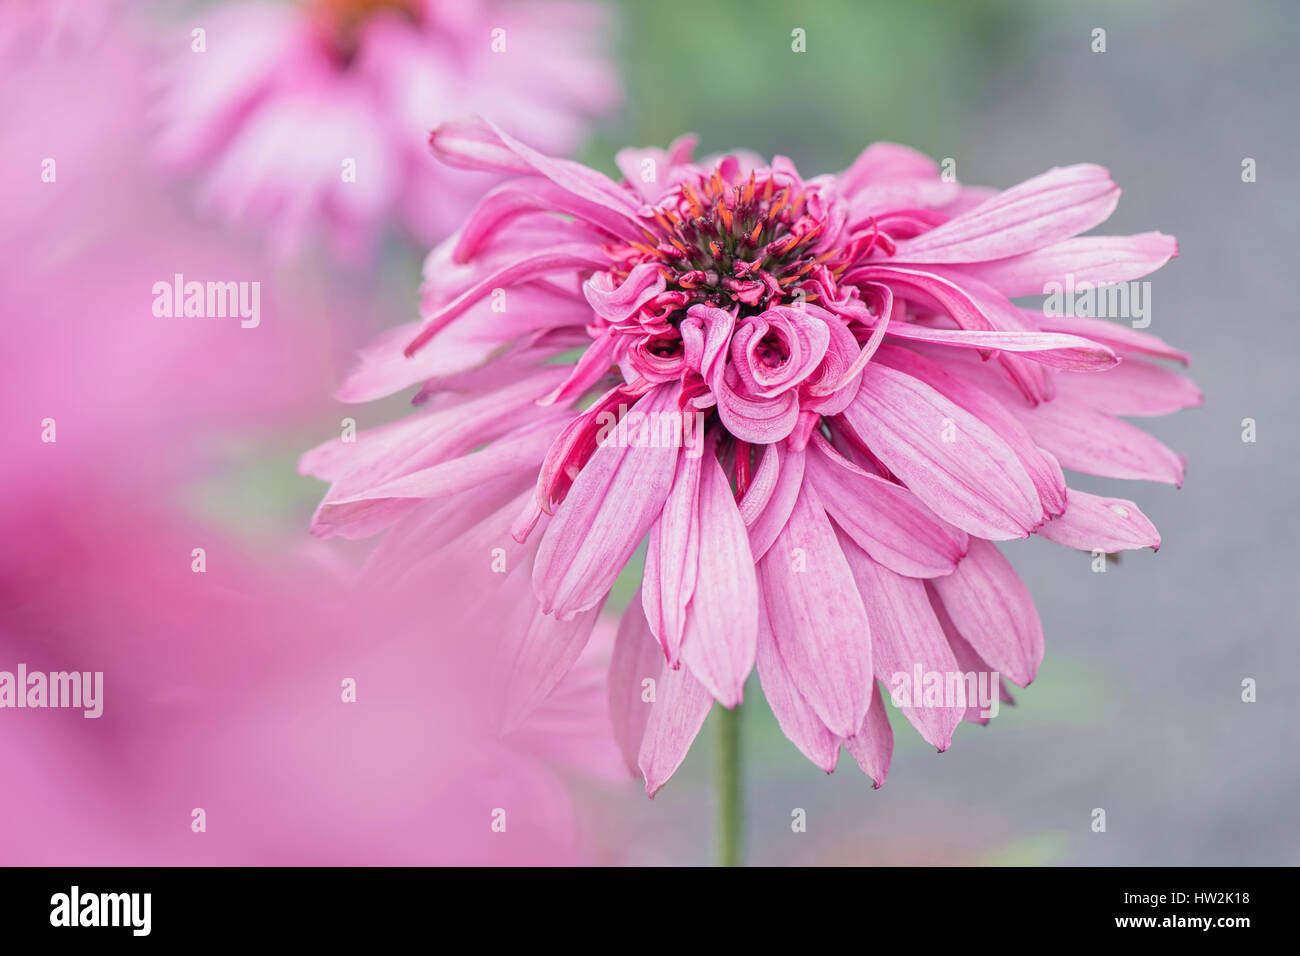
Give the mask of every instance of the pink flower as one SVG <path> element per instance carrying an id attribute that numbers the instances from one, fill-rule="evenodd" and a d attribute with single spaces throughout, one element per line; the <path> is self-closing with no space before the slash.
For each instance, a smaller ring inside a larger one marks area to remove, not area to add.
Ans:
<path id="1" fill-rule="evenodd" d="M 0 528 L 0 749 L 10 761 L 0 793 L 0 863 L 32 865 L 216 865 L 582 863 L 592 858 L 565 774 L 618 767 L 597 661 L 581 660 L 546 702 L 507 734 L 498 732 L 496 704 L 482 680 L 496 635 L 464 626 L 431 634 L 426 622 L 454 608 L 453 598 L 425 580 L 416 592 L 373 580 L 358 584 L 299 555 L 300 540 L 259 527 L 255 546 L 238 538 L 245 522 L 198 521 L 187 514 L 206 478 L 242 472 L 249 457 L 231 448 L 302 427 L 351 336 L 355 314 L 298 268 L 268 271 L 257 257 L 187 220 L 152 176 L 134 130 L 145 59 L 129 38 L 108 31 L 91 42 L 19 20 L 31 37 L 0 62 L 0 83 L 7 92 L 0 137 L 10 148 L 0 154 L 0 296 L 8 309 L 0 328 L 0 375 L 5 383 Z M 242 329 L 238 318 L 156 315 L 153 285 L 181 270 L 192 278 L 265 280 L 265 322 Z M 30 673 L 102 673 L 101 716 L 87 719 L 78 707 L 11 708 L 19 665 Z M 33 174 L 32 156 L 56 159 L 49 182 Z M 356 679 L 357 703 L 342 700 L 342 679 Z M 207 832 L 191 830 L 196 807 L 207 811 Z M 496 807 L 506 811 L 506 832 L 491 829 Z"/>
<path id="2" fill-rule="evenodd" d="M 174 39 L 160 110 L 162 159 L 174 168 L 205 174 L 202 203 L 226 219 L 250 221 L 267 232 L 275 249 L 290 252 L 317 229 L 327 232 L 338 256 L 355 258 L 371 249 L 389 220 L 397 220 L 426 246 L 451 232 L 492 179 L 440 168 L 427 154 L 424 137 L 433 124 L 471 108 L 490 111 L 509 129 L 549 149 L 566 151 L 576 145 L 590 117 L 608 112 L 618 101 L 617 82 L 598 48 L 605 14 L 591 4 L 554 0 L 543 3 L 481 2 L 477 0 L 308 0 L 294 4 L 255 0 L 220 4 L 185 24 L 185 34 Z"/>
<path id="3" fill-rule="evenodd" d="M 616 737 L 652 794 L 675 771 L 714 702 L 735 707 L 754 666 L 783 731 L 812 762 L 830 772 L 843 744 L 879 786 L 888 772 L 893 740 L 879 684 L 893 692 L 898 675 L 966 676 L 997 697 L 1034 679 L 1043 654 L 1043 630 L 1028 591 L 994 542 L 1039 535 L 1077 549 L 1106 551 L 1159 546 L 1159 535 L 1134 503 L 1067 489 L 1062 467 L 1106 477 L 1181 482 L 1181 458 L 1117 415 L 1160 415 L 1201 401 L 1191 381 L 1147 358 L 1187 359 L 1155 336 L 1097 318 L 1052 318 L 1009 301 L 1057 281 L 1124 283 L 1152 272 L 1177 252 L 1166 235 L 1076 238 L 1110 216 L 1120 193 L 1104 169 L 1089 164 L 1055 169 L 1001 193 L 945 182 L 932 161 L 900 145 L 872 145 L 842 174 L 804 179 L 789 160 L 735 154 L 693 164 L 689 139 L 668 149 L 620 152 L 621 182 L 528 148 L 485 121 L 440 126 L 433 150 L 451 165 L 517 176 L 486 195 L 461 229 L 428 257 L 422 321 L 393 331 L 365 353 L 339 397 L 364 402 L 420 383 L 414 416 L 306 455 L 302 470 L 333 481 L 315 519 L 316 534 L 358 537 L 388 529 L 376 566 L 418 575 L 424 552 L 464 551 L 464 588 L 476 590 L 488 615 L 512 607 L 521 651 L 506 670 L 520 713 L 537 704 L 580 651 L 593 618 L 641 541 L 649 539 L 640 593 L 623 617 L 609 676 Z M 961 720 L 988 721 L 974 698 L 924 700 L 919 685 L 914 699 L 894 699 L 924 738 L 942 751 Z M 509 575 L 487 574 L 487 554 L 500 553 Z"/>

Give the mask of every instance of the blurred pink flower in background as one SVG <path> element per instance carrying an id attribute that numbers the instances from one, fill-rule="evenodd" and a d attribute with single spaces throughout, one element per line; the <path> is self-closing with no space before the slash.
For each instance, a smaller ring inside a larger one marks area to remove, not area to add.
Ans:
<path id="1" fill-rule="evenodd" d="M 151 173 L 140 122 L 147 54 L 122 29 L 94 41 L 24 20 L 35 41 L 7 51 L 2 70 L 0 182 L 3 320 L 0 324 L 0 373 L 5 381 L 0 492 L 0 670 L 104 672 L 103 716 L 87 720 L 79 709 L 6 708 L 0 714 L 0 745 L 8 766 L 0 798 L 0 864 L 570 863 L 588 858 L 566 774 L 604 775 L 616 764 L 600 670 L 584 664 L 529 719 L 502 733 L 498 701 L 483 682 L 497 636 L 479 631 L 435 575 L 405 589 L 357 577 L 337 556 L 303 555 L 297 534 L 248 543 L 237 528 L 194 518 L 187 507 L 198 481 L 240 469 L 230 444 L 320 422 L 319 401 L 359 331 L 353 307 L 305 268 L 268 268 L 257 256 L 191 221 Z M 259 282 L 263 292 L 257 327 L 242 327 L 239 317 L 155 314 L 155 284 L 169 285 L 177 272 L 192 280 Z M 356 680 L 356 703 L 343 703 L 341 681 Z M 206 833 L 191 830 L 193 809 L 206 811 Z M 496 808 L 505 810 L 505 833 L 491 830 Z"/>
<path id="2" fill-rule="evenodd" d="M 368 252 L 387 226 L 397 220 L 426 246 L 457 226 L 491 178 L 437 166 L 427 154 L 426 135 L 431 126 L 469 110 L 487 112 L 516 134 L 549 150 L 564 152 L 576 147 L 590 119 L 609 112 L 619 100 L 616 76 L 604 59 L 609 12 L 582 2 L 480 2 L 476 0 L 311 0 L 297 3 L 219 2 L 181 25 L 203 36 L 175 36 L 164 73 L 158 146 L 167 164 L 203 175 L 202 203 L 224 218 L 254 222 L 280 251 L 292 250 L 317 230 L 327 232 L 337 255 L 352 259 Z"/>
<path id="3" fill-rule="evenodd" d="M 1166 235 L 1075 238 L 1108 218 L 1120 195 L 1106 170 L 1089 164 L 1056 169 L 1000 193 L 946 182 L 933 161 L 899 145 L 874 144 L 841 174 L 804 179 L 789 160 L 738 153 L 694 164 L 690 141 L 618 154 L 623 182 L 531 149 L 487 121 L 440 126 L 431 144 L 449 165 L 517 177 L 490 191 L 461 228 L 427 259 L 422 321 L 388 333 L 366 350 L 338 397 L 361 403 L 419 385 L 414 415 L 305 455 L 300 469 L 332 483 L 313 521 L 315 534 L 363 537 L 387 530 L 371 569 L 418 569 L 428 552 L 466 554 L 463 587 L 477 589 L 490 613 L 510 607 L 521 645 L 505 666 L 517 716 L 538 705 L 577 658 L 614 582 L 648 535 L 643 587 L 623 619 L 610 670 L 612 717 L 625 756 L 653 793 L 676 770 L 715 700 L 734 708 L 754 665 L 782 730 L 813 763 L 831 772 L 844 744 L 878 786 L 886 777 L 894 743 L 878 685 L 898 674 L 977 675 L 993 694 L 1009 699 L 997 675 L 1023 687 L 1037 675 L 1044 636 L 1031 596 L 994 542 L 1037 535 L 1086 551 L 1158 547 L 1159 535 L 1134 503 L 1067 489 L 1062 467 L 1106 477 L 1181 483 L 1182 459 L 1118 415 L 1160 415 L 1201 402 L 1191 380 L 1144 358 L 1187 359 L 1155 336 L 1097 318 L 1053 318 L 1010 302 L 1053 281 L 1124 282 L 1153 272 L 1177 252 Z M 901 711 L 929 743 L 943 751 L 961 720 L 987 721 L 978 703 L 922 700 L 919 687 Z M 659 684 L 652 704 L 643 693 L 647 679 Z M 487 573 L 494 552 L 508 573 Z"/>
<path id="4" fill-rule="evenodd" d="M 0 865 L 311 865 L 573 863 L 590 858 L 562 768 L 608 777 L 618 758 L 609 735 L 601 670 L 580 665 L 527 723 L 506 734 L 497 733 L 482 660 L 493 635 L 444 625 L 447 595 L 434 584 L 405 592 L 350 588 L 334 573 L 282 552 L 252 556 L 214 530 L 124 496 L 75 495 L 50 486 L 23 510 L 6 510 L 0 532 L 29 546 L 0 553 L 0 670 L 103 672 L 103 717 L 87 719 L 80 710 L 6 709 L 0 732 L 10 771 L 0 799 Z M 206 546 L 207 572 L 192 573 L 190 553 L 195 544 Z M 356 703 L 343 703 L 343 680 L 355 680 Z M 206 833 L 191 830 L 194 809 L 205 811 Z M 492 830 L 496 811 L 504 811 L 504 833 Z"/>

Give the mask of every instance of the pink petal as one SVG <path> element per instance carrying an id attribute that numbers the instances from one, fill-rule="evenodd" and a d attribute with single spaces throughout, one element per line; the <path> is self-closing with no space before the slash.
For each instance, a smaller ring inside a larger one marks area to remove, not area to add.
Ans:
<path id="1" fill-rule="evenodd" d="M 1034 310 L 1022 309 L 1022 314 L 1039 329 L 1085 336 L 1115 349 L 1178 361 L 1185 365 L 1190 364 L 1190 357 L 1187 353 L 1172 347 L 1158 337 L 1109 320 L 1089 317 L 1046 317 Z"/>
<path id="2" fill-rule="evenodd" d="M 922 381 L 879 363 L 870 363 L 864 371 L 857 396 L 843 414 L 872 452 L 939 516 L 971 534 L 998 539 L 1024 537 L 1042 519 L 1042 507 L 1032 481 L 1010 447 L 984 423 Z M 956 441 L 943 441 L 945 434 L 956 436 Z"/>
<path id="3" fill-rule="evenodd" d="M 932 609 L 944 632 L 960 669 L 963 673 L 976 675 L 977 688 L 983 688 L 989 693 L 996 684 L 999 701 L 1014 705 L 1015 700 L 1009 691 L 1004 679 L 980 657 L 966 640 L 958 633 L 941 601 L 930 585 L 927 589 Z M 965 720 L 987 726 L 993 715 L 985 703 L 991 704 L 991 698 L 969 704 L 964 715 Z"/>
<path id="4" fill-rule="evenodd" d="M 938 518 L 907 489 L 863 470 L 839 454 L 819 435 L 815 435 L 808 449 L 807 474 L 829 515 L 856 543 L 876 560 L 893 570 L 912 577 L 932 577 L 950 573 L 966 552 L 967 534 Z"/>
<path id="5" fill-rule="evenodd" d="M 768 458 L 774 462 L 775 477 L 770 495 L 760 505 L 754 493 L 759 489 L 757 483 L 740 503 L 741 513 L 749 528 L 750 548 L 756 562 L 762 559 L 786 525 L 804 483 L 805 451 L 792 450 L 782 442 L 767 445 L 757 475 L 765 478 Z"/>
<path id="6" fill-rule="evenodd" d="M 674 669 L 668 667 L 640 609 L 641 601 L 634 598 L 620 625 L 610 668 L 611 713 L 617 739 L 629 765 L 640 769 L 644 777 L 647 793 L 652 797 L 681 764 L 713 705 L 713 698 L 685 667 Z M 654 699 L 645 702 L 652 690 Z"/>
<path id="7" fill-rule="evenodd" d="M 1086 338 L 1058 333 L 1023 331 L 987 331 L 937 328 L 910 323 L 892 322 L 886 333 L 892 337 L 971 349 L 1013 352 L 1052 368 L 1075 370 L 1105 370 L 1116 366 L 1120 360 L 1109 348 Z"/>
<path id="8" fill-rule="evenodd" d="M 334 396 L 339 402 L 362 403 L 382 398 L 431 378 L 455 373 L 483 364 L 500 348 L 499 343 L 491 341 L 471 341 L 448 337 L 440 339 L 439 348 L 425 350 L 412 358 L 403 354 L 403 346 L 418 332 L 420 321 L 400 325 L 388 330 L 358 353 L 358 364 L 348 374 Z"/>
<path id="9" fill-rule="evenodd" d="M 896 262 L 943 263 L 980 262 L 1007 258 L 1047 246 L 1088 230 L 1108 218 L 1118 202 L 1120 191 L 1104 168 L 1089 163 L 1056 168 L 1002 192 L 973 209 L 920 236 L 898 243 Z"/>
<path id="10" fill-rule="evenodd" d="M 832 527 L 813 489 L 805 484 L 786 525 L 758 567 L 761 589 L 778 650 L 801 694 L 831 732 L 844 737 L 856 732 L 870 703 L 871 665 L 870 628 L 862 599 Z"/>
<path id="11" fill-rule="evenodd" d="M 874 788 L 879 789 L 886 781 L 892 758 L 894 740 L 888 717 L 878 685 L 872 680 L 870 708 L 855 736 L 845 741 L 845 746 L 864 772 L 872 778 Z"/>
<path id="12" fill-rule="evenodd" d="M 1104 477 L 1149 480 L 1181 485 L 1184 471 L 1183 460 L 1157 439 L 1131 424 L 1093 410 L 1065 395 L 1032 409 L 1013 408 L 1037 444 L 1057 457 L 1062 467 Z"/>
<path id="13" fill-rule="evenodd" d="M 758 622 L 758 597 L 754 563 L 746 530 L 726 476 L 711 448 L 706 448 L 699 486 L 699 569 L 687 615 L 682 660 L 723 706 L 733 707 L 742 701 L 744 684 L 754 665 Z"/>
<path id="14" fill-rule="evenodd" d="M 748 487 L 738 503 L 742 517 L 748 527 L 754 524 L 764 513 L 773 496 L 779 478 L 782 443 L 777 443 L 772 445 L 764 446 L 757 469 L 753 472 Z M 793 507 L 793 497 L 790 497 L 790 507 Z M 775 529 L 772 533 L 773 538 L 779 529 Z M 794 486 L 797 493 L 798 482 Z"/>
<path id="15" fill-rule="evenodd" d="M 623 282 L 616 288 L 612 288 L 612 281 L 608 272 L 599 272 L 583 283 L 583 292 L 589 304 L 596 313 L 613 323 L 619 323 L 629 318 L 651 299 L 663 292 L 666 286 L 665 280 L 656 263 L 643 263 L 634 267 Z"/>
<path id="16" fill-rule="evenodd" d="M 620 214 L 634 226 L 639 225 L 637 214 L 638 204 L 630 191 L 624 189 L 602 174 L 579 163 L 547 156 L 515 140 L 490 121 L 477 117 L 471 119 L 445 123 L 437 127 L 430 136 L 430 147 L 444 163 L 460 168 L 543 176 L 582 199 Z"/>
<path id="17" fill-rule="evenodd" d="M 680 765 L 713 706 L 713 698 L 705 687 L 684 667 L 674 670 L 666 666 L 657 686 L 655 703 L 651 710 L 637 762 L 644 776 L 646 791 L 651 797 L 663 786 Z"/>
<path id="18" fill-rule="evenodd" d="M 949 269 L 974 275 L 996 287 L 1007 297 L 1045 294 L 1045 285 L 1054 282 L 1065 285 L 1067 276 L 1072 277 L 1075 286 L 1087 281 L 1095 286 L 1134 280 L 1156 271 L 1177 254 L 1177 241 L 1172 237 L 1155 231 L 1129 236 L 1099 236 L 1067 239 L 1017 256 L 973 264 L 953 264 Z"/>
<path id="19" fill-rule="evenodd" d="M 909 147 L 889 142 L 877 142 L 866 147 L 850 166 L 835 178 L 840 194 L 850 198 L 863 187 L 901 181 L 938 179 L 939 167 L 933 159 Z"/>
<path id="20" fill-rule="evenodd" d="M 582 353 L 567 379 L 539 401 L 541 405 L 561 404 L 566 405 L 579 398 L 601 381 L 614 363 L 622 341 L 612 331 L 607 331 L 590 344 Z"/>
<path id="21" fill-rule="evenodd" d="M 545 612 L 565 617 L 594 606 L 602 599 L 660 513 L 672 484 L 679 449 L 668 447 L 627 447 L 639 439 L 627 429 L 628 417 L 623 418 L 609 443 L 600 445 L 581 470 L 544 535 L 534 569 L 534 587 Z M 677 387 L 659 386 L 634 405 L 636 411 L 648 413 L 675 410 Z"/>
<path id="22" fill-rule="evenodd" d="M 764 696 L 784 735 L 811 761 L 827 773 L 833 772 L 837 763 L 841 739 L 829 731 L 800 693 L 777 649 L 765 611 L 760 604 L 757 650 L 757 666 Z"/>
<path id="23" fill-rule="evenodd" d="M 534 253 L 496 270 L 471 286 L 451 301 L 426 316 L 422 329 L 403 351 L 408 356 L 413 356 L 439 331 L 477 302 L 485 298 L 498 288 L 506 288 L 553 273 L 562 273 L 577 269 L 603 269 L 608 267 L 609 261 L 599 247 L 579 243 L 558 246 Z"/>
<path id="24" fill-rule="evenodd" d="M 910 683 L 910 692 L 899 708 L 925 740 L 943 752 L 951 745 L 953 732 L 962 719 L 966 707 L 926 704 L 923 686 L 916 686 L 914 678 L 918 665 L 924 681 L 934 674 L 946 685 L 960 676 L 960 669 L 930 605 L 923 581 L 899 575 L 876 563 L 847 536 L 841 536 L 841 544 L 858 586 L 868 605 L 872 628 L 872 658 L 875 677 L 892 691 L 900 674 Z"/>
<path id="25" fill-rule="evenodd" d="M 1036 676 L 1044 651 L 1043 631 L 1036 609 L 1027 589 L 1010 564 L 993 543 L 972 537 L 969 552 L 952 575 L 932 580 L 932 584 L 957 630 L 988 663 L 1022 687 Z"/>
<path id="26" fill-rule="evenodd" d="M 1044 513 L 1049 516 L 1060 514 L 1064 510 L 1066 501 L 1066 485 L 1060 466 L 1053 457 L 1038 448 L 1023 425 L 996 397 L 971 383 L 950 373 L 947 368 L 910 350 L 890 347 L 881 351 L 880 361 L 924 382 L 964 408 L 991 428 L 1013 451 L 1026 470 L 1037 491 Z"/>
<path id="27" fill-rule="evenodd" d="M 527 577 L 521 579 L 524 595 L 508 613 L 500 664 L 506 677 L 504 688 L 503 733 L 515 729 L 540 706 L 575 664 L 587 644 L 600 611 L 599 605 L 566 621 L 540 612 L 537 603 L 527 592 Z"/>
<path id="28" fill-rule="evenodd" d="M 311 532 L 320 537 L 360 538 L 378 533 L 425 500 L 452 496 L 512 472 L 532 472 L 550 447 L 560 423 L 557 419 L 540 426 L 536 425 L 501 439 L 474 453 L 457 457 L 401 476 L 350 495 L 326 496 L 312 520 Z"/>
<path id="29" fill-rule="evenodd" d="M 699 510 L 701 459 L 688 454 L 680 454 L 677 461 L 675 476 L 661 515 L 650 531 L 642 589 L 643 608 L 652 632 L 659 642 L 670 665 L 679 666 L 680 651 L 686 631 L 687 609 L 695 590 L 700 558 L 701 532 Z"/>
<path id="30" fill-rule="evenodd" d="M 798 417 L 799 408 L 797 392 L 792 390 L 772 399 L 753 400 L 745 398 L 737 392 L 735 383 L 728 380 L 728 372 L 735 374 L 734 367 L 720 362 L 715 366 L 716 372 L 709 382 L 717 403 L 718 414 L 727 430 L 737 438 L 756 444 L 769 444 L 785 438 L 790 434 Z"/>
<path id="31" fill-rule="evenodd" d="M 962 329 L 991 331 L 999 327 L 972 296 L 971 292 L 953 279 L 923 269 L 894 266 L 871 265 L 850 271 L 847 279 L 856 283 L 874 282 L 885 285 L 899 298 L 917 303 L 925 310 L 947 315 Z"/>
<path id="32" fill-rule="evenodd" d="M 1123 499 L 1100 497 L 1070 488 L 1067 509 L 1063 515 L 1045 523 L 1036 530 L 1037 534 L 1062 545 L 1087 551 L 1103 551 L 1111 553 L 1123 550 L 1150 547 L 1158 551 L 1161 541 L 1159 533 L 1150 521 L 1133 502 Z"/>
<path id="33" fill-rule="evenodd" d="M 354 442 L 335 438 L 302 455 L 298 473 L 337 482 L 329 496 L 342 497 L 365 490 L 472 449 L 505 433 L 532 407 L 537 397 L 555 384 L 564 369 L 549 367 L 491 394 L 416 415 L 356 434 Z"/>
<path id="34" fill-rule="evenodd" d="M 574 216 L 624 240 L 639 240 L 644 236 L 624 215 L 612 212 L 604 205 L 584 200 L 558 184 L 537 179 L 504 183 L 487 193 L 478 204 L 461 230 L 452 255 L 453 261 L 463 263 L 471 261 L 487 241 L 513 220 L 524 215 L 540 213 L 559 213 Z"/>
<path id="35" fill-rule="evenodd" d="M 630 773 L 639 773 L 638 758 L 653 703 L 643 699 L 646 680 L 658 684 L 664 665 L 663 653 L 650 631 L 644 616 L 639 611 L 641 601 L 635 598 L 620 620 L 610 662 L 608 688 L 611 718 L 615 738 Z"/>
<path id="36" fill-rule="evenodd" d="M 1104 375 L 1063 374 L 1057 378 L 1058 395 L 1069 397 L 1103 413 L 1125 416 L 1154 416 L 1168 414 L 1204 403 L 1202 393 L 1195 383 L 1188 377 L 1153 363 L 1129 357 Z"/>

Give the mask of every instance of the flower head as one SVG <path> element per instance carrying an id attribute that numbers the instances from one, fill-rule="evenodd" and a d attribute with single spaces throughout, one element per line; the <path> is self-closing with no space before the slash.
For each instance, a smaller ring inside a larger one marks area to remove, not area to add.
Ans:
<path id="1" fill-rule="evenodd" d="M 498 548 L 510 570 L 503 580 L 466 570 L 487 609 L 511 606 L 520 648 L 507 664 L 519 711 L 535 705 L 578 653 L 615 580 L 646 540 L 641 590 L 622 620 L 609 680 L 614 724 L 626 757 L 653 793 L 676 769 L 714 701 L 735 707 L 753 668 L 786 735 L 817 765 L 830 772 L 844 744 L 878 785 L 886 777 L 893 745 L 880 684 L 927 741 L 945 750 L 960 720 L 987 721 L 987 705 L 1034 678 L 1043 654 L 1043 631 L 1028 591 L 994 543 L 1036 534 L 1075 548 L 1106 551 L 1159 546 L 1158 534 L 1134 503 L 1067 489 L 1062 467 L 1109 477 L 1181 482 L 1182 459 L 1117 415 L 1159 415 L 1200 402 L 1191 381 L 1144 358 L 1187 359 L 1154 336 L 1094 317 L 1053 318 L 1010 302 L 1056 281 L 1123 283 L 1155 270 L 1177 252 L 1169 236 L 1077 237 L 1109 217 L 1120 192 L 1104 169 L 1087 164 L 1056 169 L 1000 193 L 947 182 L 932 161 L 900 145 L 874 144 L 841 174 L 804 179 L 789 160 L 738 153 L 694 163 L 691 141 L 618 155 L 623 182 L 531 149 L 485 121 L 446 124 L 432 134 L 433 151 L 454 166 L 510 175 L 427 260 L 422 322 L 395 330 L 366 352 L 339 397 L 362 402 L 417 384 L 418 413 L 347 446 L 333 442 L 307 455 L 302 469 L 334 481 L 314 520 L 317 534 L 359 536 L 392 527 L 375 560 L 382 573 L 418 573 L 427 550 Z M 892 694 L 898 674 L 990 687 L 993 700 Z"/>
<path id="2" fill-rule="evenodd" d="M 426 245 L 446 236 L 492 180 L 439 167 L 426 153 L 427 128 L 466 109 L 489 108 L 508 128 L 559 151 L 575 146 L 590 117 L 609 111 L 618 100 L 617 83 L 593 40 L 605 15 L 592 5 L 558 0 L 529 4 L 472 0 L 304 0 L 293 3 L 240 0 L 218 4 L 201 19 L 202 36 L 189 38 L 168 64 L 159 111 L 161 132 L 158 143 L 164 162 L 177 170 L 204 173 L 203 204 L 225 219 L 247 221 L 266 231 L 274 248 L 290 252 L 319 229 L 329 237 L 337 254 L 349 258 L 367 253 L 392 219 Z"/>

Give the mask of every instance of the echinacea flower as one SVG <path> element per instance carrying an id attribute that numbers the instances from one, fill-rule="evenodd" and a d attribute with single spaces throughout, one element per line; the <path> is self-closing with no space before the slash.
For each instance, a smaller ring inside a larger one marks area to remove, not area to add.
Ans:
<path id="1" fill-rule="evenodd" d="M 599 47 L 606 13 L 590 4 L 565 0 L 526 3 L 473 0 L 240 0 L 216 5 L 184 24 L 185 36 L 176 39 L 164 73 L 158 145 L 164 163 L 181 171 L 203 173 L 202 204 L 227 220 L 248 222 L 268 233 L 273 248 L 288 253 L 318 230 L 327 234 L 339 256 L 353 259 L 369 251 L 392 219 L 426 246 L 448 235 L 491 182 L 486 176 L 451 172 L 430 160 L 425 141 L 429 127 L 468 110 L 490 109 L 508 130 L 562 152 L 576 145 L 591 117 L 607 112 L 618 102 L 618 84 Z"/>
<path id="2" fill-rule="evenodd" d="M 843 744 L 879 786 L 886 777 L 894 744 L 880 688 L 898 674 L 978 675 L 998 692 L 1034 680 L 1045 645 L 1033 599 L 995 543 L 1035 535 L 1092 552 L 1159 546 L 1159 534 L 1134 503 L 1067 488 L 1062 468 L 1114 478 L 1181 483 L 1182 459 L 1118 415 L 1160 415 L 1201 401 L 1194 384 L 1148 358 L 1187 359 L 1155 336 L 1098 318 L 1054 318 L 1011 302 L 1057 281 L 1120 283 L 1151 273 L 1177 252 L 1173 238 L 1159 234 L 1077 238 L 1110 216 L 1120 192 L 1104 168 L 1086 164 L 1054 169 L 1000 193 L 946 182 L 931 160 L 897 144 L 873 144 L 843 173 L 804 179 L 790 160 L 737 153 L 693 163 L 691 140 L 618 155 L 623 181 L 535 151 L 483 120 L 435 129 L 431 147 L 449 165 L 515 176 L 486 195 L 461 229 L 428 257 L 422 321 L 394 330 L 366 351 L 338 397 L 363 402 L 419 384 L 414 416 L 308 453 L 301 468 L 333 482 L 313 521 L 316 534 L 358 537 L 389 529 L 373 560 L 375 574 L 421 574 L 425 553 L 463 552 L 462 588 L 518 635 L 506 681 L 518 714 L 537 704 L 577 655 L 614 582 L 645 540 L 643 584 L 622 620 L 609 676 L 613 723 L 626 758 L 652 793 L 676 770 L 714 702 L 737 706 L 753 668 L 784 733 L 816 765 L 831 772 Z M 927 741 L 942 751 L 961 720 L 988 720 L 972 701 L 912 699 L 899 708 Z"/>

